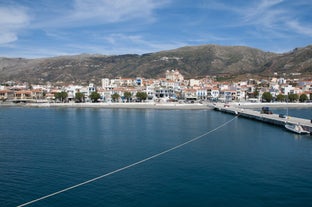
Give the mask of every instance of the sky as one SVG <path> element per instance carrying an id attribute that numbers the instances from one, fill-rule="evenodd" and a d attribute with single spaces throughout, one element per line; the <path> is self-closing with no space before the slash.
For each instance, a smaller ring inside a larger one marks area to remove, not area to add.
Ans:
<path id="1" fill-rule="evenodd" d="M 13 57 L 32 58 L 51 57 L 65 55 L 73 55 L 85 53 L 90 54 L 116 55 L 127 54 L 141 54 L 173 49 L 186 46 L 194 46 L 208 44 L 231 46 L 247 46 L 271 52 L 281 53 L 312 44 L 312 0 L 177 0 L 31 0 L 0 0 L 0 57 Z"/>

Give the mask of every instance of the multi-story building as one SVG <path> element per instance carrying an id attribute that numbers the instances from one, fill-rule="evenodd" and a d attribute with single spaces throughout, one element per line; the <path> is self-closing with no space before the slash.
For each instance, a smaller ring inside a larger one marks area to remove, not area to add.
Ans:
<path id="1" fill-rule="evenodd" d="M 67 92 L 68 96 L 67 97 L 69 101 L 73 101 L 75 99 L 76 93 L 80 92 L 83 87 L 83 86 L 74 85 L 70 85 L 66 87 L 65 87 L 64 91 Z M 86 96 L 88 95 L 87 93 Z"/>
<path id="2" fill-rule="evenodd" d="M 197 96 L 196 92 L 198 92 L 194 89 L 190 88 L 188 89 L 184 89 L 182 92 L 182 98 L 183 98 L 188 101 L 193 101 L 197 100 Z"/>
<path id="3" fill-rule="evenodd" d="M 211 100 L 217 100 L 219 98 L 220 92 L 218 87 L 214 87 L 210 88 L 207 88 L 207 98 Z"/>
<path id="4" fill-rule="evenodd" d="M 9 99 L 13 99 L 15 95 L 14 96 L 14 91 L 6 89 L 2 89 L 4 90 L 0 90 L 0 101 L 4 101 Z"/>
<path id="5" fill-rule="evenodd" d="M 206 100 L 207 99 L 208 91 L 207 93 L 207 88 L 200 88 L 196 90 L 196 95 L 198 100 Z"/>
<path id="6" fill-rule="evenodd" d="M 182 82 L 184 79 L 183 75 L 177 70 L 170 70 L 172 71 L 167 70 L 165 76 L 166 74 L 166 79 L 169 80 L 177 82 Z"/>
<path id="7" fill-rule="evenodd" d="M 168 88 L 160 87 L 159 88 L 155 88 L 155 96 L 158 98 L 166 98 L 175 97 L 175 94 L 173 89 L 172 88 Z"/>

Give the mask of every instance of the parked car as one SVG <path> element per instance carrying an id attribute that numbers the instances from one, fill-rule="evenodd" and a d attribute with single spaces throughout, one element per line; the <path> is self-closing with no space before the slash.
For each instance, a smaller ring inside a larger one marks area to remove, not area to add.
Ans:
<path id="1" fill-rule="evenodd" d="M 273 114 L 271 110 L 270 111 L 269 107 L 262 107 L 261 114 Z"/>
<path id="2" fill-rule="evenodd" d="M 230 105 L 228 104 L 224 104 L 224 107 L 230 107 Z"/>
<path id="3" fill-rule="evenodd" d="M 284 114 L 279 114 L 279 117 L 282 118 L 286 118 L 288 117 Z"/>

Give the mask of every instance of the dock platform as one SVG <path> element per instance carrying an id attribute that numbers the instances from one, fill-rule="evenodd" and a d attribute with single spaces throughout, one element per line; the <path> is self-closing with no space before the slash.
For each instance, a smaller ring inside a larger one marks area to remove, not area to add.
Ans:
<path id="1" fill-rule="evenodd" d="M 296 117 L 288 116 L 284 118 L 279 117 L 279 114 L 264 114 L 259 111 L 251 110 L 252 109 L 241 108 L 236 106 L 232 106 L 226 105 L 226 106 L 218 104 L 214 106 L 214 110 L 235 115 L 240 115 L 238 116 L 242 117 L 259 121 L 266 123 L 284 127 L 286 123 L 293 124 L 298 124 L 298 123 L 302 126 L 304 130 L 310 131 L 310 136 L 312 133 L 312 121 L 308 119 L 305 119 Z"/>

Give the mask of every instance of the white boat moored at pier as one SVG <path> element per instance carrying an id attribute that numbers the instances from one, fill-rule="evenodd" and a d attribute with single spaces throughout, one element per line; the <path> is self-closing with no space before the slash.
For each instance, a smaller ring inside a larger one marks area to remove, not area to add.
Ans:
<path id="1" fill-rule="evenodd" d="M 309 134 L 310 132 L 306 130 L 303 129 L 301 125 L 297 124 L 289 124 L 289 123 L 285 125 L 285 128 L 288 130 L 298 134 Z"/>

